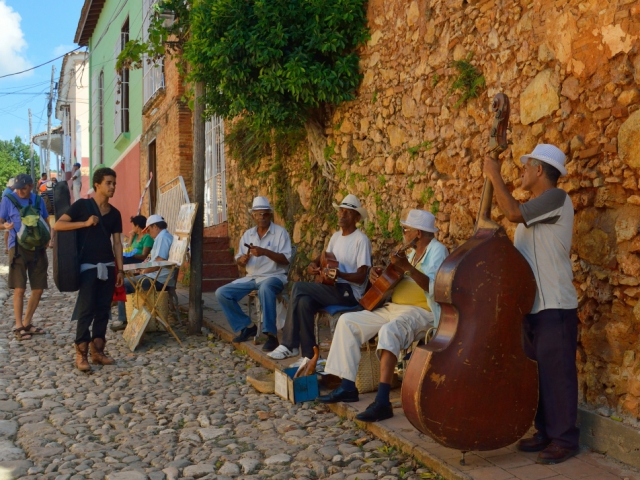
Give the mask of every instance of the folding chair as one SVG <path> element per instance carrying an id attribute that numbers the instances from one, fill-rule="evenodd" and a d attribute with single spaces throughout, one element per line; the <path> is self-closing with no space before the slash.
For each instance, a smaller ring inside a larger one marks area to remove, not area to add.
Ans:
<path id="1" fill-rule="evenodd" d="M 173 240 L 167 261 L 142 263 L 138 264 L 126 265 L 124 269 L 125 274 L 133 286 L 135 295 L 143 301 L 139 302 L 149 311 L 149 316 L 156 316 L 158 320 L 176 339 L 181 346 L 181 341 L 171 327 L 163 312 L 158 309 L 158 303 L 163 293 L 176 285 L 171 283 L 176 281 L 179 269 L 185 259 L 190 240 L 191 232 L 197 208 L 196 203 L 182 205 L 180 210 Z M 153 282 L 151 286 L 146 292 L 142 285 L 145 279 L 135 280 L 135 270 L 159 267 L 155 275 L 149 275 L 145 277 Z M 141 332 L 133 327 L 134 322 L 129 322 L 123 336 L 129 342 L 142 335 L 143 331 Z M 166 281 L 159 292 L 155 289 L 156 281 L 164 267 L 170 270 Z M 155 293 L 152 297 L 151 292 Z M 133 342 L 137 345 L 137 341 Z"/>
<path id="2" fill-rule="evenodd" d="M 254 345 L 258 344 L 259 337 L 262 333 L 262 309 L 258 297 L 258 290 L 254 290 L 247 295 L 248 314 L 249 318 L 251 319 L 252 313 L 252 308 L 255 308 L 257 319 L 256 323 L 257 325 L 257 331 L 253 341 Z M 291 255 L 287 269 L 287 284 L 290 279 L 290 275 L 293 270 L 291 268 L 295 260 L 297 252 L 297 246 L 292 245 Z M 283 291 L 276 297 L 278 302 L 282 302 L 286 307 L 289 302 L 287 285 L 285 285 Z"/>

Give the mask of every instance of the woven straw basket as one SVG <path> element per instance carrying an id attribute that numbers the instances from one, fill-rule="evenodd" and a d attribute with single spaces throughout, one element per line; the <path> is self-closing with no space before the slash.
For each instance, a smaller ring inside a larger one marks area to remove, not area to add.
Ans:
<path id="1" fill-rule="evenodd" d="M 379 385 L 380 371 L 380 362 L 377 355 L 376 348 L 371 349 L 369 342 L 366 342 L 364 346 L 361 349 L 361 358 L 359 364 L 355 383 L 357 388 L 360 393 L 366 393 L 376 391 Z"/>
<path id="2" fill-rule="evenodd" d="M 146 292 L 140 294 L 140 298 L 135 294 L 127 294 L 126 309 L 127 319 L 131 320 L 134 308 L 137 309 L 141 308 L 144 304 L 143 298 Z M 165 319 L 169 319 L 168 292 L 163 292 L 157 305 L 158 311 L 162 314 Z M 165 327 L 157 320 L 155 315 L 150 318 L 150 319 L 145 332 L 165 331 Z M 149 301 L 153 304 L 158 293 L 154 289 L 149 295 Z"/>

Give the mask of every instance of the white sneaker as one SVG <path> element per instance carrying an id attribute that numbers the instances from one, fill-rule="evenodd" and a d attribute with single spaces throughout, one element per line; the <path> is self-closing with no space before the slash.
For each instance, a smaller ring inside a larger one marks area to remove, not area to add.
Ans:
<path id="1" fill-rule="evenodd" d="M 299 348 L 294 348 L 292 352 L 284 345 L 280 344 L 277 348 L 268 354 L 269 357 L 277 360 L 281 360 L 295 356 L 299 355 Z"/>

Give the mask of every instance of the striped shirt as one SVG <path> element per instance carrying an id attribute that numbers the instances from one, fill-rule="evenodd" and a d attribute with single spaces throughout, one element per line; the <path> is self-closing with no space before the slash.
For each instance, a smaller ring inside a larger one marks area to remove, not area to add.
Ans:
<path id="1" fill-rule="evenodd" d="M 557 188 L 552 188 L 526 203 L 520 205 L 520 211 L 524 219 L 524 224 L 519 224 L 516 230 L 514 243 L 516 248 L 521 252 L 532 268 L 537 284 L 537 294 L 531 313 L 537 313 L 542 310 L 551 309 L 570 309 L 577 308 L 577 294 L 572 282 L 573 276 L 570 255 L 572 240 L 574 211 L 571 199 L 565 191 Z"/>

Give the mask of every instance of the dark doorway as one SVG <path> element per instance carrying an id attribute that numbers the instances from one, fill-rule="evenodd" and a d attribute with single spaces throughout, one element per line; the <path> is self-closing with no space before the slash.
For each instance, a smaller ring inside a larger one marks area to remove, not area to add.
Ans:
<path id="1" fill-rule="evenodd" d="M 155 213 L 157 197 L 157 168 L 156 145 L 156 140 L 154 140 L 148 144 L 148 164 L 149 172 L 153 175 L 149 188 L 150 209 L 149 214 Z"/>

